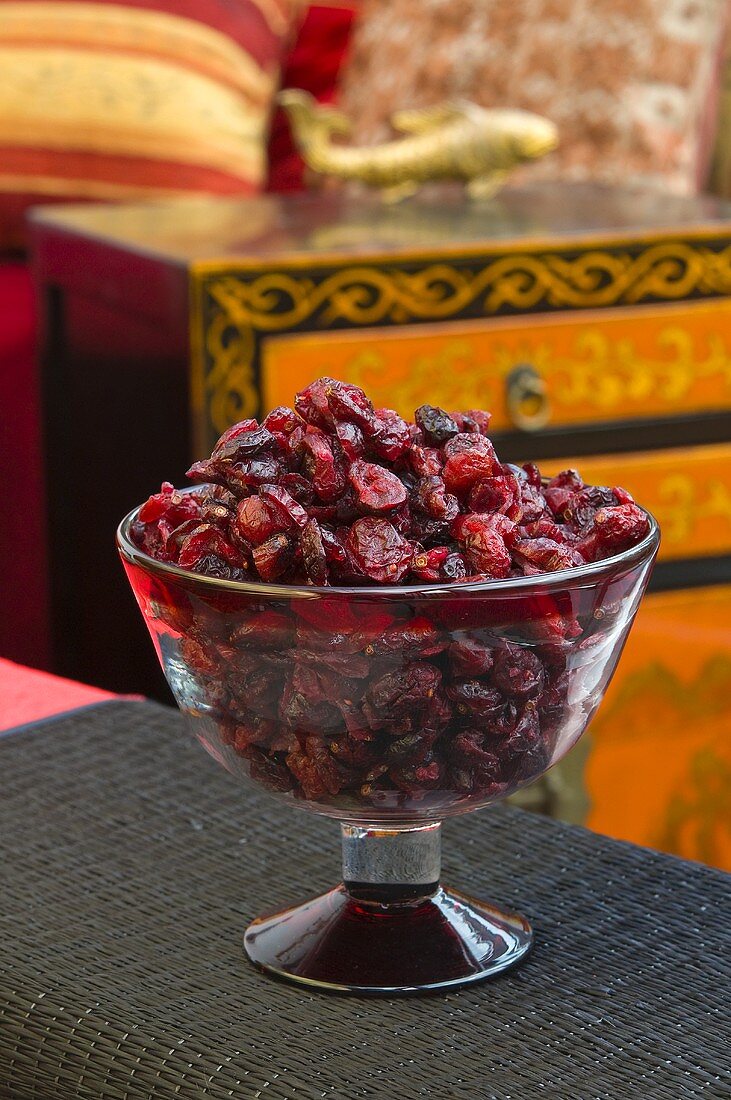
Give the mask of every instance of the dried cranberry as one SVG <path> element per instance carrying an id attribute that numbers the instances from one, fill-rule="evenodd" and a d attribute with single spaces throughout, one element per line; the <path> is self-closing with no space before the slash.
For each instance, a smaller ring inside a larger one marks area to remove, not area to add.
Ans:
<path id="1" fill-rule="evenodd" d="M 499 512 L 506 515 L 515 522 L 520 522 L 522 517 L 521 494 L 521 487 L 515 475 L 510 472 L 504 473 L 476 482 L 471 489 L 468 500 L 469 509 L 474 512 Z"/>
<path id="2" fill-rule="evenodd" d="M 550 572 L 574 567 L 583 564 L 584 558 L 580 552 L 580 547 L 575 548 L 561 544 L 549 538 L 538 538 L 534 539 L 523 539 L 517 543 L 514 552 L 516 558 L 527 563 L 541 572 Z"/>
<path id="3" fill-rule="evenodd" d="M 333 380 L 327 380 L 326 393 L 330 411 L 335 419 L 350 421 L 365 431 L 372 432 L 374 427 L 375 414 L 372 404 L 362 389 L 353 385 Z"/>
<path id="4" fill-rule="evenodd" d="M 406 502 L 406 490 L 397 476 L 381 466 L 356 459 L 351 465 L 348 476 L 354 491 L 357 504 L 362 510 L 373 513 L 389 512 Z"/>
<path id="5" fill-rule="evenodd" d="M 294 545 L 291 538 L 282 532 L 272 536 L 255 548 L 252 553 L 254 564 L 262 580 L 269 582 L 276 580 L 285 574 L 292 564 L 294 556 Z"/>
<path id="6" fill-rule="evenodd" d="M 451 643 L 448 650 L 448 657 L 450 668 L 455 677 L 473 677 L 486 675 L 492 669 L 494 661 L 493 649 L 472 637 L 465 635 Z"/>
<path id="7" fill-rule="evenodd" d="M 438 476 L 430 476 L 420 479 L 417 483 L 412 494 L 413 503 L 416 508 L 433 518 L 450 522 L 455 519 L 459 512 L 459 503 L 456 497 L 451 494 L 447 493 L 445 484 L 442 478 Z"/>
<path id="8" fill-rule="evenodd" d="M 533 651 L 508 642 L 504 648 L 498 650 L 495 654 L 494 664 L 491 676 L 491 682 L 495 687 L 509 696 L 524 698 L 539 694 L 544 686 L 544 668 L 539 658 Z"/>
<path id="9" fill-rule="evenodd" d="M 364 575 L 379 584 L 397 584 L 407 572 L 412 553 L 412 547 L 387 520 L 368 516 L 357 520 L 350 529 L 346 544 L 358 567 Z"/>
<path id="10" fill-rule="evenodd" d="M 433 448 L 424 447 L 414 444 L 409 447 L 406 456 L 409 467 L 417 477 L 423 478 L 441 476 L 444 462 L 441 452 Z"/>
<path id="11" fill-rule="evenodd" d="M 577 471 L 573 469 L 567 469 L 549 480 L 544 493 L 545 499 L 552 513 L 559 518 L 563 519 L 565 510 L 576 493 L 584 487 L 584 483 Z"/>
<path id="12" fill-rule="evenodd" d="M 309 519 L 303 528 L 300 540 L 300 546 L 302 553 L 303 564 L 308 578 L 312 584 L 321 586 L 327 584 L 328 575 L 327 558 L 324 546 L 320 527 L 315 519 Z"/>
<path id="13" fill-rule="evenodd" d="M 297 427 L 301 425 L 301 420 L 293 410 L 285 406 L 278 406 L 267 415 L 263 422 L 263 426 L 272 433 L 283 434 L 289 436 Z"/>
<path id="14" fill-rule="evenodd" d="M 635 504 L 629 503 L 612 507 L 605 507 L 598 510 L 593 519 L 593 530 L 603 551 L 610 553 L 617 553 L 639 543 L 649 533 L 649 522 L 645 513 Z"/>
<path id="15" fill-rule="evenodd" d="M 304 527 L 308 521 L 308 515 L 304 508 L 281 486 L 268 484 L 261 487 L 259 491 L 259 496 L 267 505 L 280 524 L 280 529 L 293 530 Z"/>
<path id="16" fill-rule="evenodd" d="M 368 442 L 368 449 L 374 457 L 393 463 L 397 462 L 405 454 L 410 442 L 410 437 L 408 425 L 393 409 L 377 409 L 373 426 Z"/>
<path id="17" fill-rule="evenodd" d="M 619 503 L 612 489 L 600 486 L 587 486 L 572 496 L 564 510 L 564 514 L 566 519 L 576 531 L 580 531 L 590 523 L 600 508 L 613 506 Z"/>
<path id="18" fill-rule="evenodd" d="M 350 461 L 362 457 L 365 451 L 365 442 L 363 433 L 358 426 L 348 421 L 338 421 L 335 426 L 335 433 L 344 454 Z"/>
<path id="19" fill-rule="evenodd" d="M 459 714 L 471 717 L 483 718 L 491 716 L 498 712 L 504 703 L 504 698 L 500 691 L 479 679 L 456 680 L 447 689 L 447 695 L 456 704 L 456 708 Z"/>
<path id="20" fill-rule="evenodd" d="M 415 411 L 414 420 L 421 430 L 427 443 L 431 445 L 439 446 L 458 434 L 459 428 L 451 416 L 442 409 L 429 405 L 422 405 Z"/>
<path id="21" fill-rule="evenodd" d="M 329 502 L 335 501 L 342 493 L 346 484 L 345 474 L 340 464 L 335 458 L 330 441 L 316 429 L 308 428 L 303 441 L 304 469 L 311 481 L 315 493 L 322 501 Z"/>
<path id="22" fill-rule="evenodd" d="M 259 545 L 271 536 L 281 530 L 283 525 L 264 500 L 257 496 L 253 496 L 244 499 L 239 503 L 234 526 L 238 534 L 252 546 Z"/>
<path id="23" fill-rule="evenodd" d="M 335 759 L 321 739 L 316 736 L 308 736 L 300 747 L 289 753 L 286 759 L 287 766 L 299 784 L 306 799 L 316 801 L 325 796 L 337 795 L 343 784 L 343 776 Z"/>
<path id="24" fill-rule="evenodd" d="M 496 465 L 495 453 L 491 443 L 484 436 L 473 433 L 459 433 L 445 444 L 444 453 L 447 459 L 443 472 L 444 481 L 449 491 L 461 497 L 466 494 L 475 482 L 491 476 Z"/>
<path id="25" fill-rule="evenodd" d="M 410 564 L 410 572 L 421 581 L 436 582 L 442 578 L 441 570 L 450 553 L 449 548 L 443 546 L 425 550 L 421 550 L 414 555 Z"/>
<path id="26" fill-rule="evenodd" d="M 447 581 L 460 581 L 466 579 L 468 575 L 467 565 L 462 555 L 454 551 L 446 557 L 441 567 L 440 574 L 441 578 Z"/>

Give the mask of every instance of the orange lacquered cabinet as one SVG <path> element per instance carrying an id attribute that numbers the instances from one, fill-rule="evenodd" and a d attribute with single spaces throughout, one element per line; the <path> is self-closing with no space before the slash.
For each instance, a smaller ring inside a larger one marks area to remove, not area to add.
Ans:
<path id="1" fill-rule="evenodd" d="M 323 372 L 363 385 L 377 402 L 410 415 L 425 400 L 452 408 L 489 407 L 499 451 L 506 461 L 538 460 L 547 471 L 577 464 L 589 481 L 627 486 L 660 520 L 664 538 L 653 581 L 609 693 L 585 740 L 529 796 L 541 809 L 600 831 L 726 867 L 731 866 L 728 820 L 731 669 L 731 207 L 715 200 L 577 185 L 542 184 L 503 192 L 490 203 L 469 204 L 457 193 L 436 201 L 428 195 L 388 208 L 369 198 L 332 194 L 118 208 L 70 208 L 36 216 L 39 268 L 48 293 L 49 332 L 46 338 L 47 431 L 54 444 L 47 473 L 53 500 L 68 500 L 77 482 L 66 471 L 104 469 L 85 428 L 88 401 L 70 410 L 68 394 L 88 394 L 103 385 L 105 405 L 136 430 L 133 454 L 144 454 L 146 468 L 182 473 L 182 458 L 200 458 L 229 423 L 291 401 L 295 391 Z M 74 614 L 79 606 L 108 606 L 114 586 L 92 534 L 80 539 L 60 514 L 51 523 L 58 569 L 58 634 L 66 654 L 72 636 L 80 661 L 66 673 L 85 678 L 84 654 L 98 662 L 103 648 Z M 118 517 L 142 494 L 127 461 L 97 494 Z M 104 324 L 92 347 L 79 328 L 95 300 Z M 119 596 L 112 613 L 118 632 L 134 613 Z M 64 618 L 63 594 L 84 586 Z M 96 497 L 73 507 L 73 517 L 89 514 Z M 83 455 L 72 452 L 77 438 L 83 441 Z M 135 351 L 127 353 L 133 321 Z M 87 543 L 95 554 L 81 562 Z"/>

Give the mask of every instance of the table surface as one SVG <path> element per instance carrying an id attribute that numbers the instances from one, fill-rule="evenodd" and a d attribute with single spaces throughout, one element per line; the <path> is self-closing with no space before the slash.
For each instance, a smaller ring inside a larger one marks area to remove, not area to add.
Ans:
<path id="1" fill-rule="evenodd" d="M 731 204 L 712 196 L 673 196 L 656 190 L 545 182 L 519 188 L 507 188 L 489 203 L 466 202 L 462 189 L 448 189 L 436 198 L 428 191 L 401 204 L 390 205 L 373 196 L 334 192 L 241 198 L 190 198 L 133 204 L 79 204 L 39 207 L 31 218 L 38 240 L 57 232 L 75 238 L 73 263 L 80 259 L 84 241 L 145 256 L 177 266 L 205 262 L 247 262 L 261 265 L 284 256 L 341 256 L 412 253 L 416 250 L 503 247 L 512 242 L 524 247 L 537 241 L 592 237 L 623 240 L 680 233 L 728 236 L 731 217 Z"/>
<path id="2" fill-rule="evenodd" d="M 320 995 L 264 977 L 245 962 L 241 934 L 251 917 L 332 885 L 338 868 L 337 826 L 242 789 L 189 738 L 177 713 L 150 703 L 109 702 L 0 740 L 0 897 L 0 1097 L 16 1100 L 144 1100 L 179 1097 L 310 1098 L 464 1098 L 588 1100 L 718 1098 L 731 1096 L 728 1056 L 729 876 L 515 810 L 493 809 L 445 825 L 445 878 L 457 887 L 523 911 L 535 925 L 537 946 L 525 965 L 493 981 L 445 996 L 387 1000 Z"/>

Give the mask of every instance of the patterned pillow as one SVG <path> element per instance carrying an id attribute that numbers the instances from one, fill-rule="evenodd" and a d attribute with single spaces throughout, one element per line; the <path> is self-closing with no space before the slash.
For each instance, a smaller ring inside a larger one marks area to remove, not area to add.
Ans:
<path id="1" fill-rule="evenodd" d="M 278 86 L 282 55 L 294 30 L 302 0 L 93 0 L 0 0 L 0 248 L 19 236 L 24 208 L 39 201 L 147 199 L 193 193 L 249 193 L 260 188 L 266 176 L 265 137 L 274 93 Z"/>
<path id="2" fill-rule="evenodd" d="M 521 169 L 522 178 L 594 179 L 601 182 L 659 184 L 678 193 L 692 193 L 705 181 L 716 109 L 722 45 L 729 4 L 726 0 L 365 0 L 342 81 L 341 106 L 355 122 L 355 141 L 379 141 L 390 132 L 386 120 L 398 109 L 430 105 L 449 98 L 468 98 L 487 106 L 515 106 L 545 114 L 559 126 L 562 142 L 556 154 Z"/>

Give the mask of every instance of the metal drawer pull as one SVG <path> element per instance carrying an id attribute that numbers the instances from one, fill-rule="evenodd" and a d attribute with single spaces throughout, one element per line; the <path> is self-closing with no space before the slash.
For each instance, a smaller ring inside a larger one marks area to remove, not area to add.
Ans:
<path id="1" fill-rule="evenodd" d="M 549 421 L 551 411 L 546 382 L 530 364 L 519 364 L 511 371 L 506 380 L 506 401 L 508 413 L 515 427 L 525 432 L 534 432 L 543 428 Z"/>

